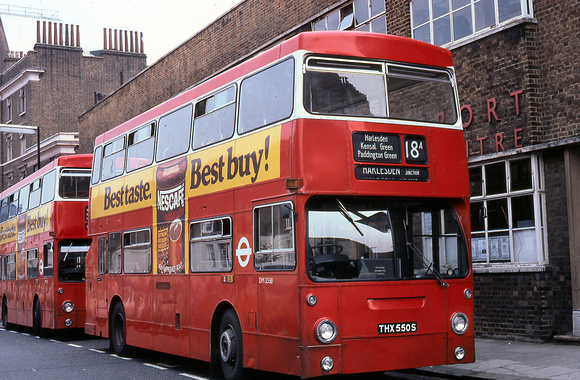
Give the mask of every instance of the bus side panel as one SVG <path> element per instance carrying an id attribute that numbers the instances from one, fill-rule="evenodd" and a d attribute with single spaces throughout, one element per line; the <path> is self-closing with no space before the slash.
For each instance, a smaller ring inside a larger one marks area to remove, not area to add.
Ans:
<path id="1" fill-rule="evenodd" d="M 153 286 L 153 319 L 155 325 L 153 335 L 153 344 L 155 349 L 168 353 L 184 356 L 189 356 L 189 330 L 186 328 L 189 324 L 189 296 L 190 292 L 188 275 L 160 275 L 154 275 Z"/>
<path id="2" fill-rule="evenodd" d="M 141 275 L 126 275 L 123 283 L 124 305 L 127 320 L 126 331 L 127 340 L 128 344 L 148 349 L 153 348 L 153 338 L 151 332 L 151 324 L 153 320 L 152 300 L 153 296 L 153 280 L 151 274 L 145 274 Z"/>
<path id="3" fill-rule="evenodd" d="M 298 290 L 298 277 L 295 271 L 291 272 L 258 272 L 258 340 L 260 369 L 263 370 L 296 375 L 300 373 L 299 329 Z M 282 356 L 285 360 L 279 360 Z"/>
<path id="4" fill-rule="evenodd" d="M 352 160 L 351 139 L 349 134 L 336 132 L 347 130 L 348 121 L 340 121 L 336 120 L 331 122 L 320 120 L 311 121 L 307 120 L 296 120 L 295 125 L 295 134 L 292 141 L 293 150 L 292 177 L 303 179 L 304 183 L 303 190 L 307 191 L 318 190 L 348 193 L 353 176 L 348 169 Z M 328 163 L 324 165 L 313 165 L 313 163 Z"/>
<path id="5" fill-rule="evenodd" d="M 242 201 L 241 195 L 237 191 L 235 208 L 237 212 L 234 217 L 233 232 L 233 273 L 236 273 L 233 278 L 235 290 L 235 297 L 230 298 L 231 302 L 234 306 L 239 318 L 243 335 L 244 353 L 244 366 L 251 368 L 259 368 L 258 357 L 257 332 L 259 321 L 257 293 L 257 277 L 254 270 L 253 227 L 253 218 L 250 201 L 246 198 Z M 246 267 L 242 268 L 240 263 L 245 257 L 237 255 L 236 251 L 239 246 L 243 248 L 246 247 L 242 243 L 242 238 L 246 238 L 252 248 L 252 254 Z M 248 206 L 248 210 L 243 208 Z"/>
<path id="6" fill-rule="evenodd" d="M 190 324 L 191 330 L 190 337 L 191 357 L 196 359 L 210 361 L 210 330 L 213 316 L 217 306 L 222 300 L 233 300 L 235 287 L 234 283 L 228 282 L 226 276 L 230 273 L 203 275 L 194 273 L 190 275 Z M 240 321 L 243 326 L 244 318 L 240 316 Z M 236 286 L 238 281 L 236 277 Z"/>
<path id="7" fill-rule="evenodd" d="M 462 335 L 453 334 L 449 328 L 448 351 L 448 363 L 459 363 L 455 358 L 454 352 L 456 347 L 460 346 L 464 348 L 466 356 L 461 362 L 471 362 L 475 361 L 475 335 L 473 323 L 474 321 L 473 298 L 467 299 L 464 293 L 466 289 L 473 289 L 472 274 L 464 281 L 451 283 L 449 289 L 449 301 L 448 312 L 449 318 L 446 325 L 450 326 L 452 317 L 455 312 L 460 312 L 466 315 L 471 324 L 466 332 Z"/>
<path id="8" fill-rule="evenodd" d="M 88 201 L 62 201 L 62 202 L 53 202 L 53 215 L 52 224 L 53 230 L 56 236 L 67 236 L 71 238 L 76 237 L 86 237 L 88 228 L 88 224 L 85 220 L 86 207 L 88 207 Z M 59 221 L 59 223 L 54 223 L 55 219 Z"/>
<path id="9" fill-rule="evenodd" d="M 361 337 L 376 338 L 378 334 L 377 325 L 388 323 L 403 323 L 408 324 L 415 323 L 417 333 L 424 335 L 447 333 L 448 325 L 445 307 L 448 303 L 447 288 L 441 286 L 434 278 L 433 280 L 424 280 L 422 284 L 413 284 L 409 281 L 403 283 L 383 282 L 378 285 L 372 286 L 367 284 L 363 287 L 355 286 L 341 288 L 341 300 L 350 307 L 341 309 L 342 319 L 341 335 L 343 339 Z M 389 335 L 382 335 L 381 338 Z"/>
<path id="10" fill-rule="evenodd" d="M 32 313 L 31 309 L 32 301 L 30 301 L 30 291 L 31 285 L 29 281 L 25 280 L 17 280 L 16 283 L 17 291 L 16 314 L 17 324 L 28 327 L 32 326 Z"/>
<path id="11" fill-rule="evenodd" d="M 53 329 L 56 328 L 55 313 L 55 294 L 56 290 L 54 284 L 55 283 L 54 278 L 50 277 L 40 277 L 43 284 L 42 291 L 40 298 L 41 311 L 42 325 L 44 327 Z"/>
<path id="12" fill-rule="evenodd" d="M 71 328 L 84 328 L 85 316 L 85 284 L 82 282 L 77 282 L 63 283 L 55 281 L 55 288 L 63 290 L 62 294 L 56 294 L 54 307 L 55 313 L 55 328 L 65 328 L 65 320 L 69 318 L 72 322 Z M 71 301 L 74 305 L 74 310 L 70 313 L 65 313 L 62 308 L 62 306 L 65 301 Z"/>
<path id="13" fill-rule="evenodd" d="M 446 334 L 430 334 L 426 335 L 404 336 L 370 339 L 353 339 L 343 340 L 342 365 L 342 374 L 365 372 L 383 371 L 386 367 L 390 370 L 405 368 L 411 368 L 438 365 L 447 361 L 446 354 Z"/>

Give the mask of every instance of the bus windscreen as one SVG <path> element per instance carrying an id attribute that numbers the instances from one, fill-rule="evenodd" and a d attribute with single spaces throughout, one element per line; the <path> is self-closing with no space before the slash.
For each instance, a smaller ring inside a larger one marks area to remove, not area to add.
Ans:
<path id="1" fill-rule="evenodd" d="M 64 240 L 60 243 L 58 267 L 59 279 L 62 282 L 79 282 L 85 280 L 85 260 L 90 244 L 90 240 L 83 239 L 81 240 Z"/>
<path id="2" fill-rule="evenodd" d="M 329 197 L 311 200 L 307 211 L 308 225 L 308 249 L 311 277 L 315 280 L 396 280 L 428 278 L 462 277 L 468 274 L 468 259 L 465 239 L 457 217 L 451 206 L 445 203 L 408 201 L 387 202 L 383 199 L 341 199 Z"/>

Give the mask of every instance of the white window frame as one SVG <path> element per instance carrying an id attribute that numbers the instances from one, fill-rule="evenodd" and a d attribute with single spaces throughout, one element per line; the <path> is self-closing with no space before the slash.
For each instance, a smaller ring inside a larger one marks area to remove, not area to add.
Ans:
<path id="1" fill-rule="evenodd" d="M 25 154 L 26 154 L 26 148 L 27 150 L 26 143 L 26 136 L 25 134 L 21 134 L 19 135 L 20 147 L 20 154 L 21 156 Z"/>
<path id="2" fill-rule="evenodd" d="M 12 135 L 8 133 L 8 134 L 5 135 L 6 143 L 6 161 L 11 161 L 13 158 L 13 142 Z"/>
<path id="3" fill-rule="evenodd" d="M 11 98 L 7 98 L 6 101 L 6 122 L 9 123 L 12 121 L 12 105 Z"/>
<path id="4" fill-rule="evenodd" d="M 507 159 L 490 161 L 476 165 L 470 165 L 470 170 L 480 168 L 482 177 L 482 196 L 471 196 L 471 204 L 478 203 L 483 203 L 485 212 L 487 209 L 487 202 L 496 200 L 509 199 L 529 195 L 533 195 L 534 213 L 534 226 L 519 228 L 512 225 L 513 216 L 512 201 L 507 201 L 507 212 L 508 228 L 503 231 L 508 233 L 509 261 L 491 260 L 490 243 L 490 237 L 495 231 L 489 231 L 487 217 L 484 217 L 484 230 L 483 236 L 486 250 L 485 261 L 476 261 L 478 249 L 481 239 L 481 232 L 473 230 L 474 223 L 472 223 L 472 248 L 473 267 L 475 272 L 484 272 L 491 267 L 497 269 L 504 268 L 507 272 L 515 269 L 522 270 L 533 270 L 534 267 L 539 270 L 548 264 L 547 225 L 545 187 L 542 156 L 538 154 L 524 156 L 515 156 Z M 531 162 L 532 180 L 532 189 L 512 191 L 511 186 L 510 162 L 529 158 Z M 535 255 L 537 260 L 533 261 L 519 262 L 515 250 L 514 232 L 525 230 L 534 231 L 536 250 Z M 486 195 L 486 166 L 504 162 L 506 173 L 506 193 Z M 472 206 L 472 214 L 477 211 Z"/>
<path id="5" fill-rule="evenodd" d="M 417 25 L 415 23 L 413 9 L 415 2 L 421 0 L 411 0 L 410 5 L 411 29 L 412 38 L 416 39 L 415 34 L 416 30 L 422 27 L 429 26 L 429 41 L 424 41 L 435 44 L 434 27 L 434 22 L 442 19 L 448 16 L 450 25 L 450 41 L 439 46 L 449 48 L 459 42 L 469 40 L 476 38 L 482 38 L 493 32 L 502 30 L 501 26 L 508 26 L 515 21 L 523 19 L 529 19 L 533 18 L 533 11 L 532 0 L 519 0 L 521 13 L 518 15 L 500 22 L 499 19 L 499 9 L 498 2 L 503 0 L 493 0 L 495 23 L 480 30 L 476 30 L 476 5 L 484 0 L 468 0 L 469 3 L 453 9 L 453 0 L 449 0 L 449 12 L 441 15 L 433 16 L 433 0 L 428 0 L 429 13 L 428 20 Z M 471 28 L 472 32 L 458 39 L 454 39 L 454 26 L 453 13 L 467 8 L 470 8 L 471 20 Z"/>
<path id="6" fill-rule="evenodd" d="M 19 112 L 21 116 L 25 114 L 26 112 L 26 92 L 24 88 L 23 88 L 19 90 Z"/>
<path id="7" fill-rule="evenodd" d="M 318 18 L 311 23 L 311 28 L 313 31 L 322 30 L 358 30 L 370 32 L 387 33 L 386 16 L 386 7 L 383 3 L 384 8 L 373 15 L 372 4 L 377 2 L 377 0 L 354 0 L 342 5 L 338 8 L 331 11 Z M 364 3 L 365 1 L 368 8 L 369 16 L 370 17 L 357 24 L 356 9 L 358 4 L 354 3 Z M 338 18 L 338 29 L 328 27 L 328 18 L 336 14 Z M 381 19 L 384 20 L 384 31 L 379 31 L 373 30 L 373 23 L 380 21 Z M 348 10 L 349 13 L 344 13 Z"/>

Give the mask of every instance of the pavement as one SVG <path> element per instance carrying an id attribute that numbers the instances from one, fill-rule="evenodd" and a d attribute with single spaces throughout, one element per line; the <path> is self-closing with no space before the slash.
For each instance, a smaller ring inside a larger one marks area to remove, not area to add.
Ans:
<path id="1" fill-rule="evenodd" d="M 475 343 L 476 355 L 476 361 L 472 363 L 427 367 L 421 368 L 418 372 L 436 377 L 483 379 L 501 379 L 505 380 L 526 379 L 561 379 L 580 380 L 580 345 L 578 341 L 551 343 L 536 343 L 488 339 L 476 339 Z"/>

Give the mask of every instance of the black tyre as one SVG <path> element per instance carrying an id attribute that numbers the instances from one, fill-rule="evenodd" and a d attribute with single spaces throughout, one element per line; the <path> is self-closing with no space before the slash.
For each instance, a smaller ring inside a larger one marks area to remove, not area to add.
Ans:
<path id="1" fill-rule="evenodd" d="M 2 303 L 2 323 L 3 327 L 7 329 L 9 327 L 8 324 L 8 318 L 7 313 L 8 313 L 6 301 L 4 300 Z"/>
<path id="2" fill-rule="evenodd" d="M 235 312 L 229 308 L 224 314 L 220 322 L 219 335 L 219 359 L 223 375 L 226 380 L 235 380 L 243 378 L 243 346 L 241 326 Z"/>
<path id="3" fill-rule="evenodd" d="M 36 299 L 34 306 L 33 313 L 33 334 L 39 337 L 42 333 L 42 329 L 41 308 L 39 300 L 40 299 Z"/>
<path id="4" fill-rule="evenodd" d="M 125 313 L 123 305 L 120 301 L 114 306 L 113 311 L 111 315 L 110 322 L 110 343 L 111 347 L 115 353 L 119 356 L 126 356 L 128 351 L 128 347 L 126 343 L 126 324 Z"/>

